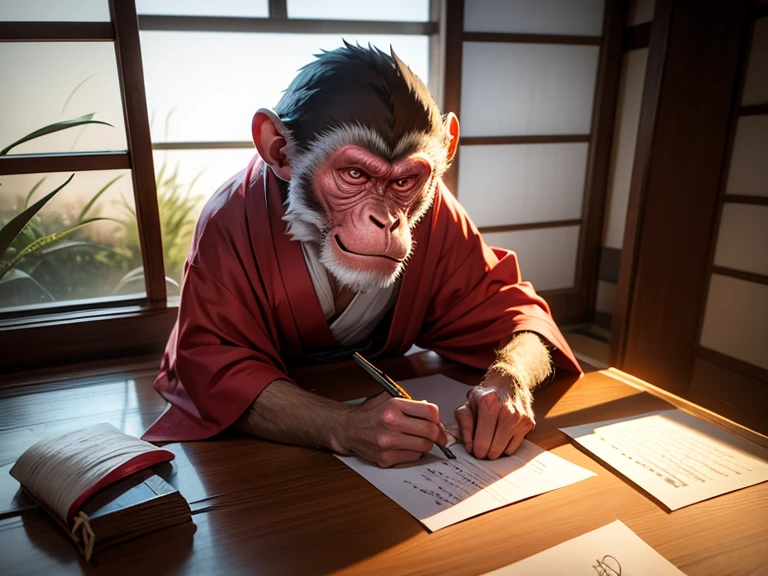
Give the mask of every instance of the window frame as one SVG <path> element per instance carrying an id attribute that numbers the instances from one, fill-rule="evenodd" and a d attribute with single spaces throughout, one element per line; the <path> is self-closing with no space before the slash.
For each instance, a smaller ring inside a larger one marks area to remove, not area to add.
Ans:
<path id="1" fill-rule="evenodd" d="M 461 191 L 457 190 L 459 157 L 463 146 L 477 146 L 497 144 L 512 144 L 585 142 L 589 144 L 582 210 L 580 218 L 572 220 L 480 227 L 480 232 L 491 232 L 540 229 L 556 226 L 580 225 L 579 239 L 575 266 L 576 274 L 573 287 L 542 291 L 541 295 L 546 298 L 555 319 L 562 324 L 574 324 L 588 322 L 594 313 L 597 277 L 614 123 L 620 76 L 623 29 L 627 11 L 627 1 L 605 0 L 602 32 L 600 36 L 585 36 L 554 34 L 536 34 L 464 31 L 464 0 L 446 0 L 447 10 L 445 20 L 445 59 L 453 63 L 451 67 L 445 70 L 444 87 L 445 110 L 460 112 L 463 51 L 463 42 L 526 43 L 543 44 L 594 45 L 600 47 L 590 130 L 589 134 L 575 135 L 493 136 L 477 136 L 462 138 L 452 166 L 444 178 L 447 187 L 455 192 L 461 202 Z"/>
<path id="2" fill-rule="evenodd" d="M 108 0 L 111 22 L 0 22 L 0 42 L 84 42 L 109 41 L 114 43 L 126 129 L 127 152 L 32 154 L 0 157 L 0 175 L 119 169 L 131 169 L 146 289 L 146 297 L 121 299 L 107 298 L 67 303 L 52 307 L 12 310 L 0 314 L 0 336 L 3 351 L 0 374 L 70 363 L 89 362 L 121 357 L 157 354 L 163 350 L 178 314 L 178 300 L 167 296 L 153 156 L 153 149 L 241 148 L 252 144 L 238 142 L 160 143 L 153 146 L 150 135 L 139 34 L 140 30 L 238 32 L 253 33 L 347 33 L 429 35 L 430 88 L 440 105 L 442 101 L 444 68 L 446 0 L 430 0 L 428 22 L 293 19 L 287 17 L 287 0 L 269 0 L 269 15 L 265 18 L 238 17 L 138 15 L 134 0 Z"/>

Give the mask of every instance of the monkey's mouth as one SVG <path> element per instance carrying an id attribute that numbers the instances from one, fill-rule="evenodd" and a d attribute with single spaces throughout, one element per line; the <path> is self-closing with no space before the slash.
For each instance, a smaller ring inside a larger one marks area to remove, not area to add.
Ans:
<path id="1" fill-rule="evenodd" d="M 333 236 L 335 240 L 342 251 L 355 255 L 367 257 L 377 257 L 384 258 L 388 259 L 397 263 L 402 263 L 404 259 L 398 259 L 387 255 L 373 254 L 365 254 L 352 251 L 347 248 L 343 243 L 340 238 L 338 234 Z"/>

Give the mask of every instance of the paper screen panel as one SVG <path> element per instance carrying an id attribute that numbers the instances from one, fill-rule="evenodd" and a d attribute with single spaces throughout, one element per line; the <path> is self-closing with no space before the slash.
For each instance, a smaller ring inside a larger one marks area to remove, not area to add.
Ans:
<path id="1" fill-rule="evenodd" d="M 465 0 L 464 31 L 514 33 L 600 36 L 602 29 L 604 0 L 504 0 Z"/>
<path id="2" fill-rule="evenodd" d="M 153 142 L 176 141 L 252 141 L 251 122 L 256 110 L 261 107 L 273 108 L 300 68 L 312 60 L 321 49 L 331 50 L 342 46 L 342 38 L 336 34 L 258 34 L 144 31 L 140 33 L 148 111 L 152 120 L 151 130 Z M 369 42 L 388 52 L 391 44 L 399 55 L 423 81 L 428 78 L 429 36 L 359 35 L 344 35 L 347 41 L 365 45 Z M 262 56 L 279 53 L 281 58 L 267 58 Z"/>
<path id="3" fill-rule="evenodd" d="M 746 77 L 742 100 L 742 105 L 768 104 L 768 16 L 755 20 L 754 31 L 751 45 Z"/>
<path id="4" fill-rule="evenodd" d="M 768 255 L 766 251 L 768 247 L 768 206 L 763 206 L 729 203 L 724 203 L 719 230 L 714 265 L 761 274 L 768 275 Z"/>
<path id="5" fill-rule="evenodd" d="M 635 153 L 644 80 L 647 61 L 648 49 L 626 52 L 623 59 L 614 131 L 607 200 L 607 217 L 604 245 L 614 248 L 622 249 L 631 178 Z"/>
<path id="6" fill-rule="evenodd" d="M 492 226 L 576 219 L 581 217 L 588 143 L 559 143 L 555 144 L 475 145 L 462 147 L 459 157 L 459 199 L 477 226 Z"/>
<path id="7" fill-rule="evenodd" d="M 136 8 L 139 15 L 184 15 L 207 16 L 256 17 L 268 17 L 268 0 L 218 0 L 214 2 L 207 0 L 136 0 Z"/>
<path id="8" fill-rule="evenodd" d="M 103 22 L 110 21 L 109 7 L 107 0 L 1 0 L 0 5 L 0 21 L 49 21 L 72 22 Z"/>
<path id="9" fill-rule="evenodd" d="M 429 21 L 429 0 L 388 0 L 384 2 L 378 2 L 354 0 L 287 0 L 287 12 L 289 18 L 310 19 L 364 20 L 371 21 Z"/>
<path id="10" fill-rule="evenodd" d="M 530 281 L 538 291 L 569 288 L 574 285 L 575 271 L 580 226 L 570 226 L 541 229 L 486 233 L 482 235 L 486 243 L 492 246 L 501 247 L 514 251 L 517 255 L 523 280 Z"/>
<path id="11" fill-rule="evenodd" d="M 728 175 L 726 193 L 735 195 L 768 196 L 768 140 L 768 115 L 755 115 L 753 116 L 743 116 L 739 118 Z"/>
<path id="12" fill-rule="evenodd" d="M 463 136 L 490 136 L 588 134 L 590 130 L 599 47 L 593 46 L 538 44 L 465 42 L 463 51 L 461 119 Z"/>
<path id="13" fill-rule="evenodd" d="M 768 342 L 768 285 L 760 284 L 713 273 L 710 283 L 701 338 L 701 345 L 768 370 L 768 354 L 766 354 L 766 342 Z"/>
<path id="14" fill-rule="evenodd" d="M 125 150 L 127 146 L 122 104 L 114 44 L 110 42 L 12 42 L 0 44 L 0 78 L 7 79 L 0 90 L 0 149 L 47 125 L 92 114 L 94 119 L 110 125 L 93 124 L 70 128 L 23 143 L 11 150 L 11 154 Z"/>

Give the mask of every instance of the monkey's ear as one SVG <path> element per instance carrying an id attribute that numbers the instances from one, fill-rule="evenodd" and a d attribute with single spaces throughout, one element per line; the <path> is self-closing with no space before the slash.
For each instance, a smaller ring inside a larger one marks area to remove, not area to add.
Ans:
<path id="1" fill-rule="evenodd" d="M 286 148 L 290 139 L 290 133 L 280 119 L 273 111 L 266 109 L 259 109 L 254 116 L 252 123 L 252 133 L 254 143 L 260 156 L 272 169 L 279 178 L 285 181 L 289 181 L 291 177 L 291 171 L 286 152 Z"/>
<path id="2" fill-rule="evenodd" d="M 447 162 L 450 163 L 453 159 L 457 150 L 458 146 L 460 131 L 459 122 L 457 116 L 452 112 L 448 112 L 444 121 L 445 125 L 448 130 L 451 137 L 451 140 L 448 146 L 447 157 Z"/>

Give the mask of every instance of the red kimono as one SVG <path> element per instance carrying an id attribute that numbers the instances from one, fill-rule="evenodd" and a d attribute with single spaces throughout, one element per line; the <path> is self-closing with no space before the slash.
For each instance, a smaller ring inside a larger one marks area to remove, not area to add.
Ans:
<path id="1" fill-rule="evenodd" d="M 148 441 L 176 441 L 206 439 L 228 428 L 274 379 L 287 379 L 285 363 L 302 358 L 311 351 L 333 348 L 336 344 L 318 300 L 299 243 L 287 236 L 278 180 L 257 156 L 244 171 L 233 178 L 211 198 L 200 217 L 185 268 L 178 320 L 171 334 L 154 387 L 171 405 L 142 436 Z M 500 341 L 517 330 L 535 331 L 557 348 L 552 356 L 557 367 L 580 372 L 580 368 L 552 318 L 548 306 L 528 282 L 522 281 L 515 253 L 487 246 L 459 203 L 440 182 L 433 205 L 414 231 L 416 249 L 404 274 L 384 345 L 369 354 L 402 354 L 414 344 L 483 370 L 490 365 Z"/>

